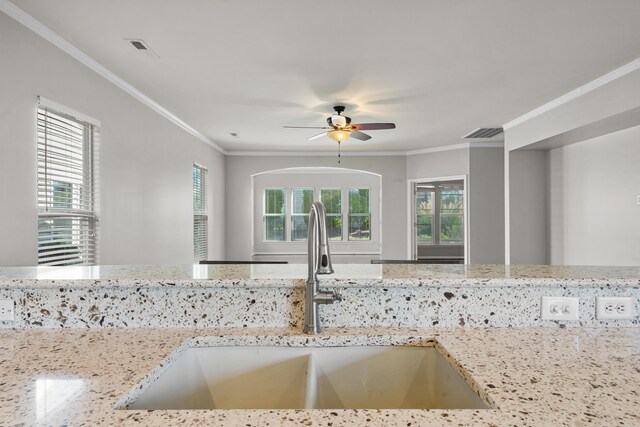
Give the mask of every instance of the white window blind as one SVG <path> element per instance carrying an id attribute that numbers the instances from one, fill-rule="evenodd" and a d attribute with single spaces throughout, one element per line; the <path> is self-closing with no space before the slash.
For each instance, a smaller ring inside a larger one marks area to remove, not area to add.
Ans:
<path id="1" fill-rule="evenodd" d="M 37 113 L 37 122 L 38 206 L 39 210 L 38 223 L 38 263 L 44 265 L 91 265 L 97 263 L 97 178 L 99 126 L 45 106 L 39 106 Z"/>
<path id="2" fill-rule="evenodd" d="M 193 235 L 194 249 L 194 261 L 206 260 L 208 256 L 208 226 L 207 203 L 207 169 L 195 164 L 193 166 L 193 199 L 194 221 Z"/>

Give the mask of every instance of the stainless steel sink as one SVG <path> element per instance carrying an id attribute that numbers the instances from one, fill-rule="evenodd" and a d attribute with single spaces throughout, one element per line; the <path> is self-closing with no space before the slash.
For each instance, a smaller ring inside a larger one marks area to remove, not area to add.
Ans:
<path id="1" fill-rule="evenodd" d="M 367 408 L 390 409 L 479 409 L 488 407 L 435 347 L 385 346 L 328 347 L 296 347 L 238 346 L 234 347 L 196 347 L 186 349 L 158 375 L 151 376 L 137 386 L 119 405 L 120 409 L 156 410 L 161 409 L 363 409 Z"/>

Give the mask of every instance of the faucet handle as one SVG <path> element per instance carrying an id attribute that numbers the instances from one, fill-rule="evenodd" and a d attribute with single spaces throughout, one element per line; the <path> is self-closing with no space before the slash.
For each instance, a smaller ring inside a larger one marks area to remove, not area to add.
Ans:
<path id="1" fill-rule="evenodd" d="M 333 297 L 334 301 L 338 301 L 338 302 L 343 300 L 343 297 L 341 289 L 334 289 L 333 292 Z"/>

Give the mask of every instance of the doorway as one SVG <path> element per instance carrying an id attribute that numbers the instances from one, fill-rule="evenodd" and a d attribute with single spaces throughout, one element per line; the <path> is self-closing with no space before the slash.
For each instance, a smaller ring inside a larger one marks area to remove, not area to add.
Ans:
<path id="1" fill-rule="evenodd" d="M 415 180 L 410 181 L 411 193 L 411 259 L 426 263 L 441 264 L 464 264 L 466 259 L 467 221 L 466 208 L 465 177 L 451 177 L 446 178 Z"/>

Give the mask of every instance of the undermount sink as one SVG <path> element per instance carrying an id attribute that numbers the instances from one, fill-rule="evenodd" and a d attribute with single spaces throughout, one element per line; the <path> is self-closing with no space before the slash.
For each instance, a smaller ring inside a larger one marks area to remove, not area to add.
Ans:
<path id="1" fill-rule="evenodd" d="M 118 405 L 119 409 L 151 410 L 168 409 L 454 409 L 478 409 L 489 408 L 435 347 L 384 346 L 334 347 L 295 347 L 239 346 L 234 347 L 190 347 L 180 354 L 154 379 L 149 377 L 143 384 L 151 382 L 146 388 L 140 384 Z"/>

